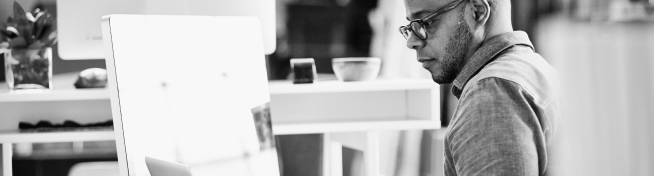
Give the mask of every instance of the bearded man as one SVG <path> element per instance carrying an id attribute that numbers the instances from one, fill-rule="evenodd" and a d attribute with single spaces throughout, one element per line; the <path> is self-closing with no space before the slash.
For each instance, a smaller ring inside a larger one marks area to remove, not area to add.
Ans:
<path id="1" fill-rule="evenodd" d="M 507 0 L 405 0 L 408 25 L 400 27 L 400 31 L 407 40 L 407 47 L 417 51 L 417 60 L 428 70 L 436 83 L 443 84 L 453 83 L 452 92 L 459 100 L 446 134 L 444 164 L 445 174 L 449 176 L 460 175 L 496 175 L 507 176 L 548 175 L 551 171 L 552 151 L 558 113 L 557 73 L 535 50 L 527 34 L 520 31 L 513 31 L 511 20 L 511 2 Z"/>

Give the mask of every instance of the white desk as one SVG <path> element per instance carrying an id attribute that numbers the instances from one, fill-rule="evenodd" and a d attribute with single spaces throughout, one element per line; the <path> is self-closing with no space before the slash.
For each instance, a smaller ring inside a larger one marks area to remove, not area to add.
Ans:
<path id="1" fill-rule="evenodd" d="M 346 146 L 364 151 L 367 174 L 377 176 L 379 172 L 379 131 L 392 130 L 440 129 L 439 86 L 431 80 L 389 80 L 379 79 L 371 82 L 354 82 L 322 81 L 311 84 L 293 84 L 289 81 L 270 81 L 271 107 L 271 114 L 273 122 L 273 131 L 275 135 L 323 133 L 325 137 L 324 176 L 339 174 L 330 170 L 338 170 L 341 162 L 338 158 L 329 158 L 339 156 L 340 146 Z M 77 74 L 54 75 L 54 88 L 52 92 L 37 94 L 16 94 L 3 91 L 4 85 L 0 85 L 0 115 L 2 119 L 0 130 L 15 130 L 19 121 L 36 121 L 46 117 L 56 123 L 68 119 L 83 123 L 103 121 L 111 118 L 111 114 L 108 91 L 104 89 L 78 90 L 71 88 Z M 3 145 L 3 155 L 4 175 L 11 175 L 11 156 L 12 148 L 9 144 L 19 142 L 54 142 L 93 141 L 114 140 L 113 132 L 109 131 L 85 132 L 29 133 L 26 134 L 11 132 L 0 133 L 0 141 Z M 353 137 L 359 140 L 351 140 Z"/>
<path id="2" fill-rule="evenodd" d="M 380 172 L 379 161 L 380 156 L 379 149 L 379 131 L 386 130 L 440 129 L 440 92 L 438 84 L 429 79 L 413 80 L 391 80 L 379 79 L 371 82 L 354 82 L 322 81 L 311 84 L 293 84 L 289 81 L 276 81 L 270 82 L 271 106 L 271 113 L 274 133 L 278 135 L 283 134 L 303 134 L 320 133 L 324 134 L 323 175 L 328 176 L 337 176 L 342 175 L 342 147 L 345 146 L 363 151 L 366 174 L 370 176 L 378 176 Z"/>

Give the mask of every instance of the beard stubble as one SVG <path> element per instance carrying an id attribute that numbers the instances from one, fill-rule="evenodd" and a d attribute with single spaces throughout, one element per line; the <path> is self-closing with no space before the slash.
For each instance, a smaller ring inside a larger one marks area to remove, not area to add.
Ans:
<path id="1" fill-rule="evenodd" d="M 436 83 L 441 84 L 448 84 L 453 82 L 456 78 L 462 69 L 465 63 L 465 56 L 470 47 L 470 44 L 472 40 L 472 35 L 470 30 L 465 22 L 463 13 L 460 13 L 457 17 L 459 22 L 458 22 L 455 35 L 448 37 L 448 42 L 444 52 L 446 52 L 443 56 L 442 65 L 443 71 L 435 76 L 432 72 L 432 78 Z"/>

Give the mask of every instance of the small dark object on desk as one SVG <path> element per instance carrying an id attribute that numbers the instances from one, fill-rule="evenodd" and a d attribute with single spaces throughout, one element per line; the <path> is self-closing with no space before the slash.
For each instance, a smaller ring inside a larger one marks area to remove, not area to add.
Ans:
<path id="1" fill-rule="evenodd" d="M 313 64 L 311 63 L 295 63 L 293 69 L 294 79 L 293 83 L 297 84 L 298 83 L 313 83 L 314 78 L 313 71 Z"/>
<path id="2" fill-rule="evenodd" d="M 63 123 L 62 127 L 81 127 L 84 126 L 76 122 L 68 120 L 67 120 Z"/>
<path id="3" fill-rule="evenodd" d="M 90 69 L 83 70 L 79 75 L 74 85 L 77 88 L 103 88 L 106 86 L 107 82 L 107 74 L 105 69 L 99 68 L 88 68 Z"/>
<path id="4" fill-rule="evenodd" d="M 54 126 L 51 122 L 47 121 L 40 121 L 34 126 L 37 127 L 52 127 Z"/>
<path id="5" fill-rule="evenodd" d="M 67 120 L 62 124 L 54 124 L 48 121 L 42 120 L 34 125 L 30 123 L 26 122 L 19 122 L 19 130 L 22 132 L 42 132 L 65 131 L 75 131 L 95 129 L 113 129 L 113 120 L 110 120 L 103 122 L 85 124 L 81 124 L 71 120 Z"/>
<path id="6" fill-rule="evenodd" d="M 315 79 L 316 81 L 317 76 L 316 69 L 314 62 L 315 63 L 313 58 L 294 58 L 290 60 L 293 78 L 293 84 L 313 83 Z"/>

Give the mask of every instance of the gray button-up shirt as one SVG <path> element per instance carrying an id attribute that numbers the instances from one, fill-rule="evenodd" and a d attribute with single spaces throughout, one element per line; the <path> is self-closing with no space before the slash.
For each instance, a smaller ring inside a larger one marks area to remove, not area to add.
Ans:
<path id="1" fill-rule="evenodd" d="M 536 52 L 526 33 L 517 31 L 502 34 L 487 40 L 471 57 L 453 83 L 453 92 L 459 101 L 445 138 L 445 174 L 449 176 L 492 175 L 510 176 L 547 175 L 551 170 L 548 166 L 553 158 L 551 152 L 558 114 L 557 72 Z"/>

